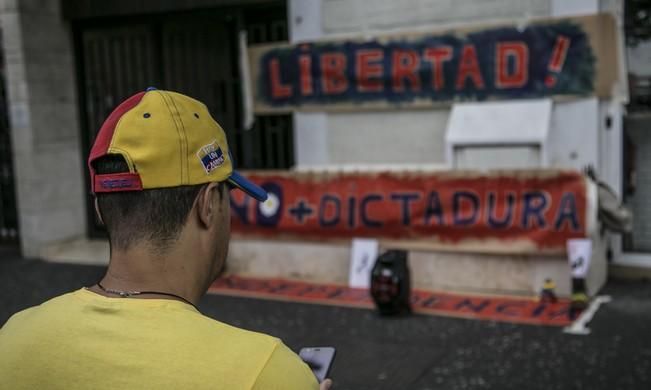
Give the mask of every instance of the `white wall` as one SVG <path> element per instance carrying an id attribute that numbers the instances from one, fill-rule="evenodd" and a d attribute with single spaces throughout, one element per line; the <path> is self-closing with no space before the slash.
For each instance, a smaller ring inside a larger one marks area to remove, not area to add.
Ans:
<path id="1" fill-rule="evenodd" d="M 391 111 L 372 113 L 347 113 L 331 114 L 328 119 L 329 133 L 328 145 L 329 149 L 330 163 L 345 164 L 365 163 L 370 164 L 406 164 L 410 163 L 439 164 L 445 163 L 445 134 L 449 110 L 427 110 L 425 111 Z"/>
<path id="2" fill-rule="evenodd" d="M 530 17 L 583 15 L 604 11 L 613 12 L 621 20 L 622 0 L 616 0 L 422 0 L 289 0 L 291 41 L 323 39 L 349 35 L 371 36 L 396 30 L 427 28 L 439 29 L 454 25 L 508 20 L 523 21 Z M 449 108 L 423 111 L 397 110 L 390 112 L 325 113 L 315 114 L 295 113 L 297 167 L 303 168 L 311 165 L 397 163 L 444 163 L 444 129 L 447 121 Z M 617 147 L 621 142 L 621 104 L 605 103 L 600 111 L 596 99 L 584 99 L 574 102 L 557 104 L 555 110 L 556 121 L 564 124 L 552 131 L 552 166 L 570 167 L 579 169 L 592 164 L 604 175 L 608 183 L 617 186 L 621 181 L 618 168 L 621 164 L 621 153 Z M 599 131 L 605 109 L 611 114 L 614 124 L 613 131 L 603 135 Z M 391 150 L 381 154 L 372 152 L 370 146 L 382 147 L 393 143 Z M 634 65 L 646 58 L 645 50 L 640 49 L 635 55 Z M 619 90 L 626 94 L 623 62 Z M 400 127 L 400 137 L 396 138 L 393 130 Z M 328 135 L 314 135 L 316 129 Z M 620 101 L 626 101 L 626 96 L 619 96 Z"/>
<path id="3" fill-rule="evenodd" d="M 548 0 L 405 0 L 398 1 L 391 0 L 322 0 L 323 8 L 323 29 L 326 34 L 347 33 L 357 33 L 367 31 L 408 28 L 417 28 L 423 26 L 442 27 L 446 25 L 475 23 L 493 20 L 517 19 L 538 16 L 547 16 L 550 12 L 550 4 Z"/>
<path id="4" fill-rule="evenodd" d="M 551 152 L 549 164 L 553 167 L 582 170 L 588 166 L 592 166 L 601 180 L 608 184 L 621 197 L 622 179 L 622 163 L 623 105 L 616 100 L 600 100 L 594 97 L 567 102 L 560 102 L 555 104 L 552 116 L 552 126 L 550 130 L 549 148 Z"/>
<path id="5" fill-rule="evenodd" d="M 330 164 L 329 147 L 329 140 L 330 136 L 328 126 L 328 116 L 324 113 L 319 112 L 309 113 L 294 112 L 293 118 L 294 130 L 294 154 L 296 163 L 298 167 L 305 167 Z"/>
<path id="6" fill-rule="evenodd" d="M 289 0 L 291 42 L 355 36 L 370 37 L 377 34 L 422 29 L 444 29 L 460 25 L 508 21 L 523 22 L 532 17 L 566 16 L 595 13 L 601 10 L 621 10 L 622 0 L 333 0 Z M 445 131 L 449 115 L 449 107 L 421 111 L 407 110 L 336 113 L 295 113 L 295 125 L 298 168 L 326 164 L 360 164 L 445 163 Z M 621 103 L 600 102 L 596 97 L 555 104 L 549 138 L 550 166 L 580 169 L 592 164 L 611 184 L 621 182 L 621 154 L 617 150 L 621 144 L 621 120 L 617 117 L 622 111 Z M 523 267 L 522 274 L 516 278 L 511 275 L 503 277 L 495 288 L 504 290 L 522 288 L 533 292 L 538 290 L 545 277 L 552 276 L 559 284 L 559 289 L 566 293 L 569 289 L 565 259 L 517 259 L 505 257 L 490 266 L 482 256 L 469 256 L 469 263 L 492 277 L 500 273 L 499 268 Z M 599 275 L 589 287 L 592 292 L 602 285 L 605 278 L 605 261 L 600 248 L 600 267 L 593 267 Z M 452 268 L 459 258 L 459 254 L 450 255 L 451 263 L 438 266 L 450 267 L 450 272 L 439 273 L 445 278 L 464 273 Z M 468 283 L 459 281 L 451 284 L 460 287 L 493 288 L 484 282 Z M 604 118 L 608 112 L 612 117 L 612 130 L 603 129 Z M 430 256 L 445 256 L 440 254 L 428 254 L 424 265 L 431 266 Z M 423 271 L 427 279 L 423 284 L 431 283 L 430 275 Z"/>
<path id="7" fill-rule="evenodd" d="M 599 12 L 600 7 L 599 0 L 551 0 L 551 16 L 570 16 L 592 14 Z"/>
<path id="8" fill-rule="evenodd" d="M 364 165 L 389 163 L 402 164 L 441 164 L 445 162 L 445 129 L 450 108 L 422 110 L 397 110 L 382 112 L 327 113 L 294 113 L 296 162 L 297 168 L 308 168 L 313 165 L 356 164 Z M 551 6 L 550 0 L 401 0 L 289 0 L 290 41 L 294 43 L 307 40 L 325 39 L 343 35 L 367 35 L 395 30 L 424 28 L 439 29 L 454 25 L 502 20 L 525 20 L 530 17 L 550 15 Z M 327 147 L 323 144 L 327 137 Z M 317 131 L 323 134 L 313 134 Z"/>
<path id="9" fill-rule="evenodd" d="M 293 114 L 295 163 L 297 167 L 306 167 L 318 165 L 325 165 L 330 163 L 330 158 L 328 154 L 328 117 L 326 113 L 314 112 L 310 113 L 294 112 Z M 318 39 L 323 36 L 322 23 L 321 0 L 290 0 L 288 12 L 290 42 L 295 43 Z"/>
<path id="10" fill-rule="evenodd" d="M 598 170 L 599 152 L 599 122 L 599 102 L 597 98 L 589 98 L 566 102 L 555 102 L 552 114 L 552 124 L 550 129 L 548 149 L 550 153 L 549 163 L 551 167 L 564 168 L 571 168 L 581 170 L 590 165 Z"/>
<path id="11" fill-rule="evenodd" d="M 289 0 L 288 22 L 290 41 L 293 43 L 317 39 L 323 35 L 321 5 L 321 0 Z"/>

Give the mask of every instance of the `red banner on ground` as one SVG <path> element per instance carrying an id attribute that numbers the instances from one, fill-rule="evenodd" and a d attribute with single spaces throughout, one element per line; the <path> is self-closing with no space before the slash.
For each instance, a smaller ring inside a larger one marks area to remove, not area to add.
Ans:
<path id="1" fill-rule="evenodd" d="M 411 296 L 411 307 L 415 313 L 485 320 L 555 326 L 565 326 L 571 323 L 569 315 L 569 301 L 561 298 L 557 303 L 542 302 L 533 298 L 466 294 L 413 290 Z M 245 278 L 231 275 L 217 279 L 208 292 L 219 294 L 309 303 L 365 308 L 375 307 L 368 290 L 328 284 L 318 284 L 279 279 Z"/>
<path id="2" fill-rule="evenodd" d="M 543 250 L 562 251 L 568 238 L 586 237 L 586 180 L 576 172 L 552 171 L 519 171 L 491 174 L 446 172 L 426 174 L 364 173 L 331 175 L 298 173 L 274 174 L 250 174 L 249 178 L 267 190 L 271 196 L 267 202 L 260 204 L 238 192 L 233 192 L 231 202 L 233 231 L 238 234 L 320 240 L 327 239 L 349 239 L 353 237 L 373 237 L 413 242 L 428 245 L 455 247 L 463 246 L 477 250 L 489 245 L 503 252 L 522 252 Z"/>

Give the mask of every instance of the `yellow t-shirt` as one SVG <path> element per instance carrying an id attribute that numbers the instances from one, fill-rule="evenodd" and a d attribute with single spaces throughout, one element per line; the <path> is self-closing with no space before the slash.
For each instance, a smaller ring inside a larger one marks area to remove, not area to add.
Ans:
<path id="1" fill-rule="evenodd" d="M 0 330 L 0 389 L 221 389 L 236 390 L 240 389 L 293 390 L 318 389 L 317 381 L 308 367 L 277 338 L 240 329 L 218 322 L 199 313 L 190 305 L 174 300 L 160 299 L 108 298 L 84 289 L 55 298 L 40 305 L 15 314 Z"/>

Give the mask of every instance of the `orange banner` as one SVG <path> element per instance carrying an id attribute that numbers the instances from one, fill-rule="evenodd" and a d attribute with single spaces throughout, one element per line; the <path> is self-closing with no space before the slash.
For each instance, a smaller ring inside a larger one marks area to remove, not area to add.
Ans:
<path id="1" fill-rule="evenodd" d="M 523 171 L 496 174 L 460 173 L 449 172 L 425 174 L 365 173 L 332 175 L 306 174 L 253 174 L 248 177 L 268 191 L 270 199 L 262 205 L 234 191 L 231 201 L 233 231 L 241 235 L 319 240 L 330 239 L 349 239 L 353 237 L 375 237 L 419 244 L 451 247 L 465 246 L 479 251 L 483 248 L 499 246 L 505 252 L 549 251 L 556 252 L 564 251 L 566 239 L 586 237 L 586 181 L 579 173 L 563 171 Z"/>

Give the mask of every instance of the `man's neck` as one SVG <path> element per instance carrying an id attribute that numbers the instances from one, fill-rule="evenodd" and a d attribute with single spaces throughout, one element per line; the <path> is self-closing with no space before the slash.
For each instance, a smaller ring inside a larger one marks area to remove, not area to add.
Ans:
<path id="1" fill-rule="evenodd" d="M 181 258 L 174 249 L 167 251 L 163 254 L 158 254 L 145 247 L 135 247 L 125 251 L 112 251 L 108 269 L 105 276 L 101 281 L 103 287 L 109 290 L 124 291 L 155 291 L 179 296 L 195 305 L 205 292 L 202 273 L 195 269 L 191 268 L 191 264 L 185 258 Z M 157 294 L 148 294 L 136 297 L 145 298 L 175 298 L 164 295 L 154 296 Z"/>

